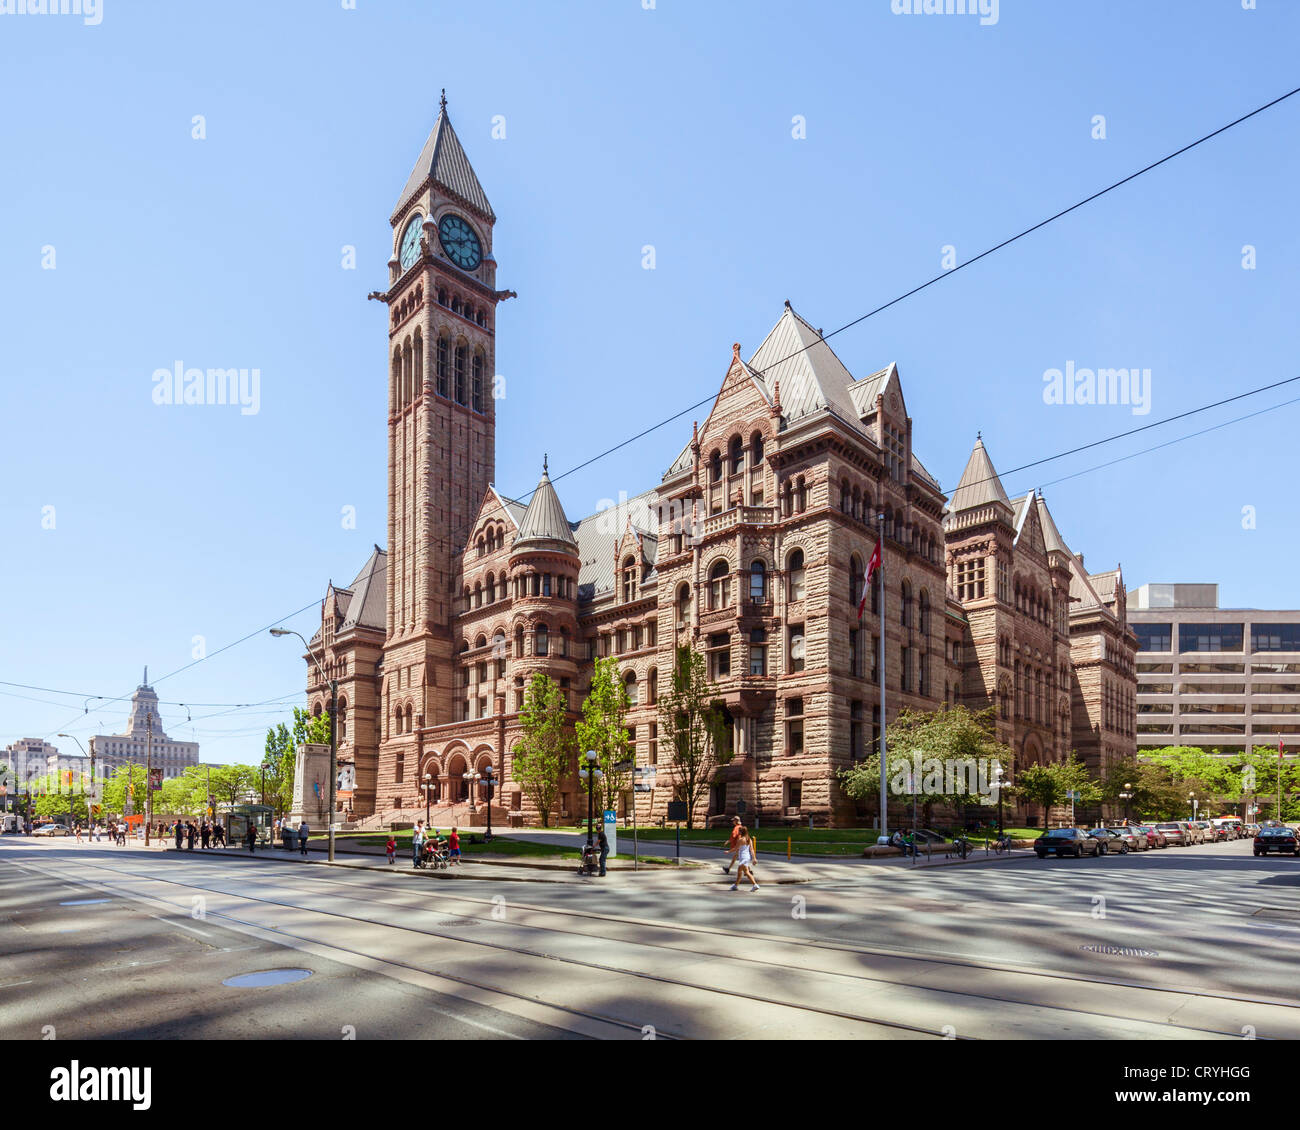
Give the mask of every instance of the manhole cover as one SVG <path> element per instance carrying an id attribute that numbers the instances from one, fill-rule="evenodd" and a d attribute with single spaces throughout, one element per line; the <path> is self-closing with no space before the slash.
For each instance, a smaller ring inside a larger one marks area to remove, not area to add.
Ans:
<path id="1" fill-rule="evenodd" d="M 1098 944 L 1088 944 L 1080 946 L 1081 950 L 1107 955 L 1130 957 L 1140 957 L 1144 958 L 1158 956 L 1158 952 L 1139 947 Z"/>
<path id="2" fill-rule="evenodd" d="M 226 979 L 221 983 L 227 987 L 264 987 L 294 983 L 312 976 L 312 971 L 298 968 L 268 970 L 234 976 Z"/>
<path id="3" fill-rule="evenodd" d="M 111 900 L 101 898 L 89 898 L 83 899 L 64 901 L 58 904 L 62 906 L 76 906 L 107 903 Z"/>

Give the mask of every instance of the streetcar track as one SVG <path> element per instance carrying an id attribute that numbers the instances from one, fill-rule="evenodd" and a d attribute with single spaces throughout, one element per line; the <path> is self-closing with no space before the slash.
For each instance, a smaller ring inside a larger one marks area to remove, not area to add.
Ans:
<path id="1" fill-rule="evenodd" d="M 525 947 L 485 941 L 412 926 L 382 922 L 352 914 L 306 907 L 279 899 L 236 893 L 179 879 L 136 875 L 97 863 L 99 869 L 131 879 L 202 890 L 230 898 L 419 934 L 465 945 L 503 951 L 622 976 L 651 980 L 698 992 L 713 993 L 799 1011 L 833 1016 L 859 1023 L 875 1024 L 930 1035 L 944 1035 L 939 1030 L 838 1010 L 789 1002 L 762 995 L 696 984 L 676 978 L 570 957 L 565 957 Z M 630 924 L 694 933 L 763 939 L 815 949 L 874 955 L 902 961 L 956 966 L 1008 973 L 1027 978 L 1101 984 L 1191 998 L 1225 1000 L 1284 1008 L 1295 1008 L 1291 1002 L 1174 988 L 981 963 L 966 960 L 920 956 L 840 944 L 794 939 L 777 935 L 732 932 L 714 928 L 650 922 L 564 909 L 558 910 L 515 903 L 518 907 L 542 914 Z M 1023 1008 L 1042 1009 L 1128 1023 L 1157 1024 L 1187 1032 L 1236 1037 L 1237 1033 L 1164 1021 L 1145 1020 L 1073 1006 L 1047 1004 L 956 989 L 928 989 L 924 991 L 956 996 L 971 1000 L 986 1000 Z M 660 951 L 728 961 L 749 962 L 786 970 L 789 964 L 760 958 L 737 958 L 732 955 L 646 941 L 620 939 L 620 944 Z M 854 980 L 896 988 L 919 988 L 909 982 L 819 969 L 822 976 Z M 262 926 L 222 912 L 213 912 L 231 921 L 326 947 L 334 946 L 275 927 Z M 511 925 L 540 933 L 550 932 L 589 939 L 594 936 L 580 931 L 515 922 Z M 550 1003 L 452 975 L 434 974 L 491 992 L 501 992 L 542 1004 Z M 489 900 L 454 894 L 430 893 L 431 897 L 440 901 L 457 900 L 487 906 Z M 406 909 L 384 899 L 369 898 L 355 900 L 392 909 Z M 318 884 L 330 882 L 327 878 L 302 875 L 296 878 Z M 457 915 L 468 923 L 488 921 L 473 915 Z M 342 952 L 359 952 L 337 945 Z M 613 1021 L 625 1027 L 636 1027 L 625 1022 Z M 412 968 L 405 963 L 394 961 L 395 965 Z M 170 899 L 157 900 L 176 906 Z"/>
<path id="2" fill-rule="evenodd" d="M 1169 987 L 1138 981 L 1119 980 L 1100 975 L 1084 976 L 1061 970 L 1036 968 L 1029 963 L 1003 961 L 998 963 L 957 955 L 873 947 L 821 938 L 807 939 L 785 935 L 612 915 L 512 901 L 510 905 L 536 913 L 579 918 L 600 922 L 635 925 L 656 929 L 746 939 L 756 939 L 801 947 L 937 965 L 945 965 L 1038 978 L 1137 989 L 1143 991 L 1292 1009 L 1300 1007 L 1296 1000 L 1186 987 Z M 494 905 L 490 899 L 438 891 L 428 893 L 428 897 L 440 901 L 457 900 L 486 907 Z M 409 909 L 408 905 L 376 897 L 354 900 L 395 909 Z M 333 877 L 298 874 L 295 878 L 302 882 L 329 884 Z M 535 926 L 527 928 L 588 937 L 592 935 L 550 927 Z M 655 946 L 662 949 L 711 956 L 708 952 L 669 946 Z M 486 918 L 464 915 L 466 921 L 483 922 Z M 294 906 L 275 900 L 264 900 L 279 905 Z M 1189 933 L 1188 937 L 1198 941 L 1200 934 Z M 1043 907 L 1028 904 L 1031 909 L 1039 912 Z M 1142 928 L 1116 923 L 1124 929 Z M 783 965 L 756 959 L 757 963 Z M 223 893 L 219 888 L 201 888 Z M 731 960 L 731 955 L 722 954 L 722 959 Z M 650 946 L 656 943 L 628 943 Z M 895 985 L 900 982 L 879 979 Z"/>

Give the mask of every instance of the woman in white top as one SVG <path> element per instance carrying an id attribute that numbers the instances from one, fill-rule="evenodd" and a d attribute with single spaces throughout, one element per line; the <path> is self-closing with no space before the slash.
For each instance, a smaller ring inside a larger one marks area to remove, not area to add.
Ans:
<path id="1" fill-rule="evenodd" d="M 748 878 L 751 884 L 751 892 L 760 889 L 753 875 L 752 867 L 755 857 L 755 846 L 750 836 L 748 829 L 742 827 L 739 834 L 737 856 L 737 873 L 736 882 L 732 884 L 730 890 L 736 890 L 738 882 L 743 878 Z"/>

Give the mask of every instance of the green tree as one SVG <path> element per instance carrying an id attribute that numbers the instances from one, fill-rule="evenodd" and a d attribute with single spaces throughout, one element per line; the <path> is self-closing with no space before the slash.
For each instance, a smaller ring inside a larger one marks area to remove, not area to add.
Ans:
<path id="1" fill-rule="evenodd" d="M 995 765 L 1008 772 L 1014 753 L 996 740 L 994 709 L 972 711 L 961 705 L 946 710 L 930 711 L 903 710 L 887 728 L 886 741 L 889 762 L 887 772 L 890 794 L 910 805 L 911 799 L 904 791 L 910 769 L 919 792 L 924 824 L 930 824 L 934 804 L 947 801 L 963 809 L 967 803 L 989 804 L 991 795 L 978 793 L 982 781 L 993 787 Z M 879 800 L 879 754 L 874 754 L 839 773 L 840 784 L 849 797 L 867 802 Z M 972 796 L 969 763 L 974 762 L 976 792 Z"/>
<path id="2" fill-rule="evenodd" d="M 520 717 L 522 735 L 514 749 L 512 775 L 537 808 L 543 827 L 549 827 L 550 816 L 557 806 L 562 778 L 572 767 L 572 739 L 566 731 L 566 696 L 564 690 L 545 674 L 535 673 L 529 683 Z"/>
<path id="3" fill-rule="evenodd" d="M 266 738 L 263 764 L 267 765 L 266 780 L 267 800 L 273 807 L 277 816 L 283 816 L 291 808 L 296 756 L 296 747 L 289 729 L 283 722 L 274 727 L 268 728 Z M 323 727 L 328 730 L 328 719 L 324 718 Z"/>
<path id="4" fill-rule="evenodd" d="M 1043 809 L 1043 825 L 1046 829 L 1050 809 L 1064 801 L 1065 789 L 1055 765 L 1050 764 L 1036 764 L 1019 769 L 1014 784 L 1014 791 L 1017 796 L 1030 803 L 1040 805 Z"/>
<path id="5" fill-rule="evenodd" d="M 294 719 L 292 727 L 292 747 L 295 751 L 300 743 L 330 745 L 330 718 L 328 714 L 312 715 L 302 708 L 294 707 Z"/>
<path id="6" fill-rule="evenodd" d="M 724 765 L 732 759 L 733 752 L 725 741 L 723 715 L 707 676 L 705 658 L 686 644 L 676 649 L 672 674 L 668 690 L 660 696 L 659 711 L 662 729 L 669 735 L 670 756 L 675 772 L 675 786 L 680 798 L 687 803 L 687 827 L 691 830 L 696 810 L 702 806 L 709 788 Z"/>
<path id="7" fill-rule="evenodd" d="M 604 775 L 599 783 L 589 778 L 582 783 L 585 789 L 592 783 L 598 784 L 597 801 L 604 809 L 614 809 L 618 797 L 633 779 L 630 769 L 618 769 L 619 764 L 631 757 L 625 718 L 630 701 L 615 658 L 595 658 L 589 692 L 582 705 L 582 717 L 576 724 L 576 752 L 585 766 L 585 752 L 593 750 L 598 754 L 597 765 Z"/>
<path id="8" fill-rule="evenodd" d="M 161 789 L 154 794 L 152 808 L 153 812 L 198 817 L 203 815 L 206 809 L 207 788 L 206 781 L 206 769 L 196 766 L 188 766 L 178 776 L 164 780 Z"/>
<path id="9" fill-rule="evenodd" d="M 37 799 L 34 805 L 35 816 L 44 818 L 59 819 L 66 822 L 70 814 L 74 820 L 85 822 L 88 815 L 86 800 L 81 794 L 65 792 L 61 794 L 48 794 Z"/>
<path id="10" fill-rule="evenodd" d="M 123 815 L 129 814 L 143 814 L 145 810 L 145 785 L 147 774 L 145 766 L 136 764 L 125 764 L 117 767 L 112 776 L 105 781 L 103 787 L 103 803 L 107 812 Z"/>

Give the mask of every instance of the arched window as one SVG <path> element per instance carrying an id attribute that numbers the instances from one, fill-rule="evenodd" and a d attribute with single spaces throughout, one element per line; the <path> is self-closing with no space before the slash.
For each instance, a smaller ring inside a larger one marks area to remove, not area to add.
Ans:
<path id="1" fill-rule="evenodd" d="M 549 655 L 549 634 L 548 627 L 544 624 L 539 624 L 535 631 L 534 655 L 540 657 Z"/>
<path id="2" fill-rule="evenodd" d="M 919 596 L 919 630 L 924 635 L 928 635 L 929 631 L 929 601 L 928 592 L 923 589 Z"/>
<path id="3" fill-rule="evenodd" d="M 849 485 L 846 479 L 841 482 L 840 501 L 840 507 L 843 514 L 851 514 L 851 494 Z"/>
<path id="4" fill-rule="evenodd" d="M 472 399 L 471 403 L 474 410 L 478 412 L 483 412 L 483 384 L 484 358 L 482 353 L 475 351 L 472 363 L 472 381 L 471 385 Z"/>
<path id="5" fill-rule="evenodd" d="M 487 545 L 486 540 L 481 534 L 476 541 L 477 556 L 481 557 L 485 555 L 487 551 Z"/>
<path id="6" fill-rule="evenodd" d="M 658 677 L 658 673 L 656 668 L 651 668 L 648 674 L 647 684 L 648 702 L 652 704 L 656 703 L 658 699 L 657 691 Z"/>
<path id="7" fill-rule="evenodd" d="M 414 336 L 413 390 L 415 398 L 421 397 L 423 392 L 424 364 L 423 341 L 421 330 L 417 329 Z"/>
<path id="8" fill-rule="evenodd" d="M 464 343 L 458 343 L 455 348 L 454 359 L 455 401 L 463 406 L 466 402 L 466 376 L 467 348 Z"/>
<path id="9" fill-rule="evenodd" d="M 730 474 L 738 475 L 744 472 L 744 448 L 741 438 L 737 435 L 730 441 Z"/>
<path id="10" fill-rule="evenodd" d="M 413 728 L 413 706 L 407 703 L 405 715 L 405 726 L 406 732 L 412 732 Z"/>
<path id="11" fill-rule="evenodd" d="M 338 735 L 338 739 L 341 741 L 347 737 L 347 719 L 348 705 L 346 697 L 340 697 L 336 712 L 336 720 Z"/>
<path id="12" fill-rule="evenodd" d="M 851 557 L 850 561 L 848 598 L 851 606 L 855 610 L 863 595 L 865 574 L 861 558 L 855 552 Z"/>
<path id="13" fill-rule="evenodd" d="M 865 516 L 861 506 L 862 496 L 859 488 L 855 486 L 852 492 L 852 497 L 850 513 L 854 519 L 860 519 Z"/>
<path id="14" fill-rule="evenodd" d="M 499 630 L 493 636 L 492 649 L 496 664 L 496 679 L 502 679 L 506 676 L 507 652 L 506 639 L 503 631 Z"/>
<path id="15" fill-rule="evenodd" d="M 755 432 L 751 437 L 751 467 L 757 469 L 762 462 L 764 451 L 764 441 L 761 433 Z"/>
<path id="16" fill-rule="evenodd" d="M 495 602 L 496 598 L 496 583 L 494 574 L 490 572 L 487 577 L 486 592 L 487 601 L 489 604 Z"/>
<path id="17" fill-rule="evenodd" d="M 756 604 L 766 603 L 768 598 L 767 589 L 767 575 L 765 563 L 760 558 L 751 563 L 750 572 L 750 602 Z"/>
<path id="18" fill-rule="evenodd" d="M 710 590 L 710 607 L 714 610 L 725 608 L 729 602 L 729 569 L 726 560 L 719 560 L 711 567 L 709 576 Z"/>
<path id="19" fill-rule="evenodd" d="M 801 476 L 797 481 L 796 490 L 796 499 L 797 511 L 801 513 L 805 511 L 807 507 L 808 495 L 807 487 L 805 479 Z"/>
<path id="20" fill-rule="evenodd" d="M 802 601 L 805 597 L 805 571 L 804 554 L 801 549 L 796 549 L 787 560 L 787 570 L 789 589 L 788 600 L 793 601 Z"/>
<path id="21" fill-rule="evenodd" d="M 782 500 L 782 513 L 784 517 L 790 517 L 793 512 L 793 485 L 788 479 L 784 485 Z"/>
<path id="22" fill-rule="evenodd" d="M 518 660 L 524 658 L 525 650 L 525 631 L 522 625 L 516 627 L 515 634 L 515 656 Z"/>
<path id="23" fill-rule="evenodd" d="M 909 581 L 905 579 L 902 583 L 901 589 L 902 595 L 901 623 L 903 627 L 913 627 L 912 600 L 913 602 L 912 589 Z"/>
<path id="24" fill-rule="evenodd" d="M 637 596 L 637 572 L 635 558 L 629 554 L 624 560 L 621 567 L 622 575 L 623 594 L 622 599 L 624 603 L 632 602 Z"/>
<path id="25" fill-rule="evenodd" d="M 403 731 L 403 712 L 399 705 L 395 710 L 394 719 L 394 733 L 400 735 Z"/>
<path id="26" fill-rule="evenodd" d="M 679 589 L 677 598 L 678 618 L 678 628 L 684 628 L 689 625 L 691 614 L 691 592 L 688 584 L 682 584 Z"/>
<path id="27" fill-rule="evenodd" d="M 722 458 L 720 452 L 716 450 L 710 455 L 710 482 L 716 483 L 720 481 L 722 477 Z"/>
<path id="28" fill-rule="evenodd" d="M 636 677 L 634 672 L 629 672 L 623 677 L 627 695 L 628 705 L 634 707 L 639 705 L 639 692 Z"/>
<path id="29" fill-rule="evenodd" d="M 567 657 L 569 654 L 569 633 L 567 627 L 561 626 L 557 647 L 558 649 L 557 654 L 561 657 Z"/>
<path id="30" fill-rule="evenodd" d="M 436 352 L 436 391 L 439 396 L 447 397 L 448 393 L 450 345 L 446 336 L 441 336 L 437 339 Z"/>
<path id="31" fill-rule="evenodd" d="M 481 582 L 476 581 L 474 586 L 473 607 L 477 608 L 482 606 L 482 586 Z"/>
<path id="32" fill-rule="evenodd" d="M 401 352 L 400 347 L 394 350 L 392 362 L 392 393 L 394 409 L 399 411 L 402 406 L 401 363 Z"/>

